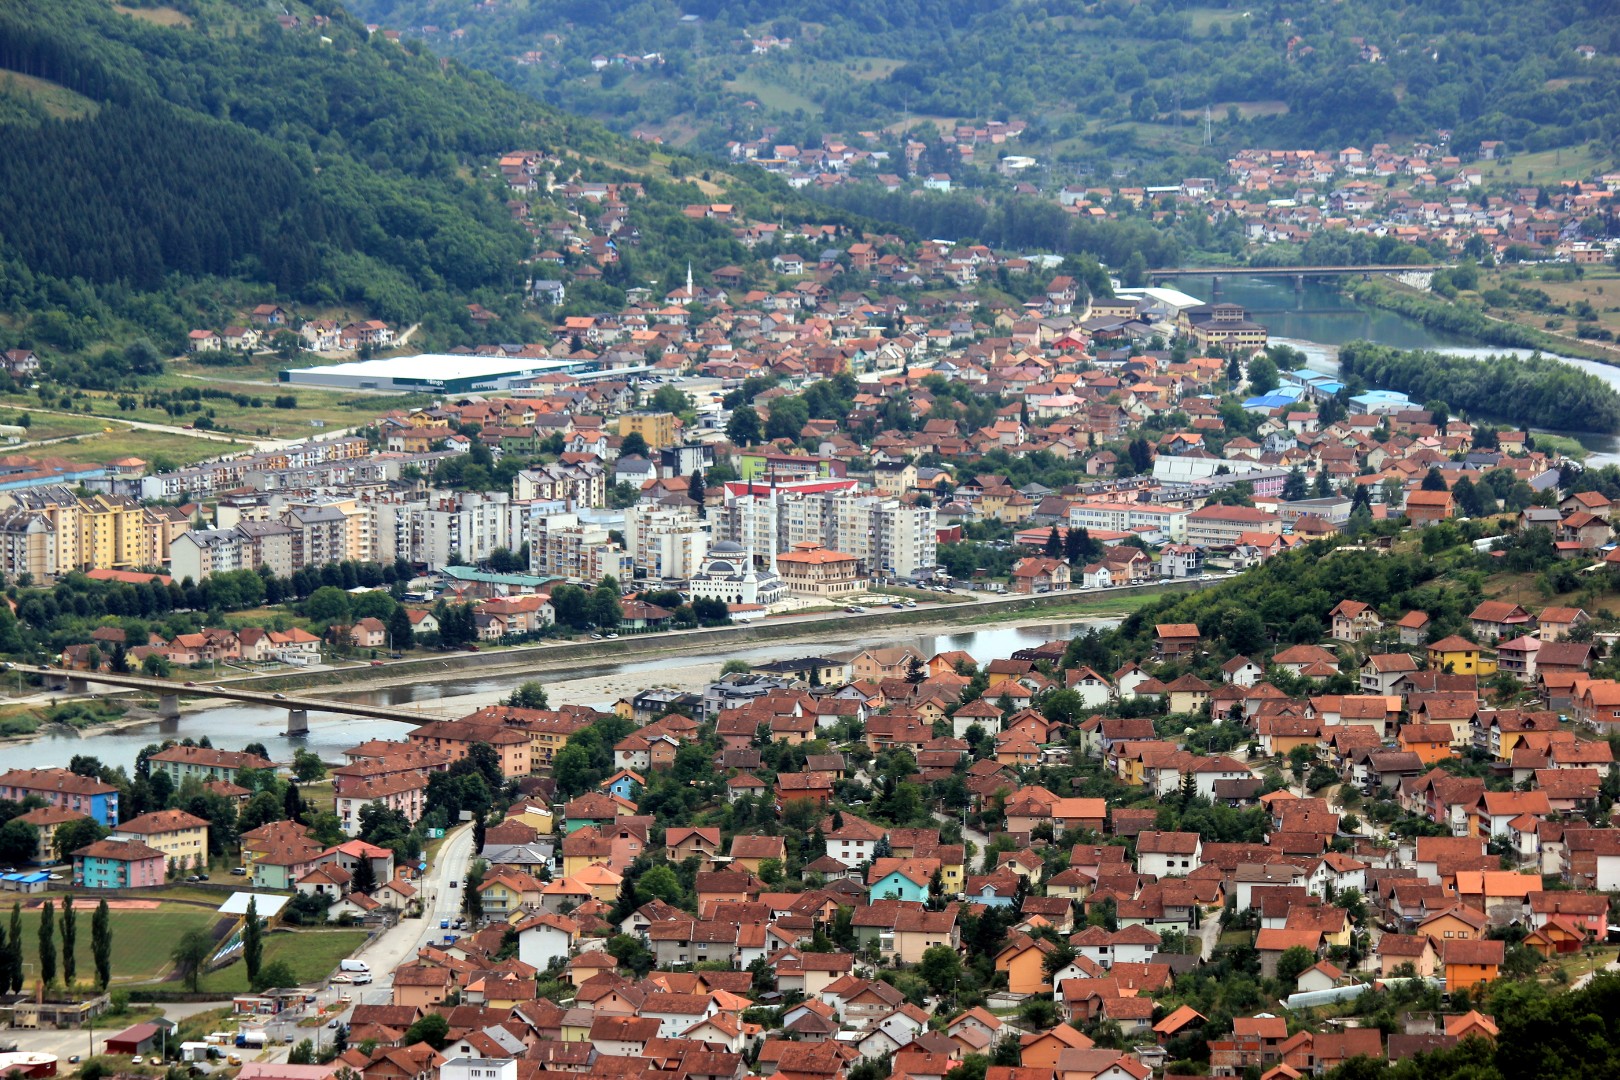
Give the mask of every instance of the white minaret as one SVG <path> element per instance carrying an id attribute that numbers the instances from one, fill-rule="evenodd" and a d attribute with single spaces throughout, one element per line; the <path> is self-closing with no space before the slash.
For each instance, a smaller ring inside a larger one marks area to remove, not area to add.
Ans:
<path id="1" fill-rule="evenodd" d="M 688 302 L 695 302 L 695 292 L 694 288 L 692 267 L 689 261 L 686 277 L 686 288 L 688 296 Z"/>

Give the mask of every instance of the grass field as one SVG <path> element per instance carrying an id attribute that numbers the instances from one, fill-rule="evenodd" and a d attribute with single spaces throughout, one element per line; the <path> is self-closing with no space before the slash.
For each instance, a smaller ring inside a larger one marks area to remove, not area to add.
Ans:
<path id="1" fill-rule="evenodd" d="M 54 82 L 16 72 L 6 71 L 0 78 L 0 94 L 11 94 L 29 99 L 42 108 L 54 119 L 79 119 L 94 115 L 99 109 L 99 105 L 90 99 Z"/>
<path id="2" fill-rule="evenodd" d="M 248 442 L 225 442 L 181 435 L 174 433 L 127 429 L 114 426 L 114 432 L 97 434 L 38 448 L 38 455 L 56 457 L 76 462 L 97 463 L 120 457 L 133 455 L 156 465 L 179 466 L 251 448 Z"/>
<path id="3" fill-rule="evenodd" d="M 1565 180 L 1585 179 L 1613 164 L 1613 160 L 1590 144 L 1537 152 L 1512 154 L 1504 160 L 1476 162 L 1487 185 L 1499 182 L 1553 184 Z"/>
<path id="4" fill-rule="evenodd" d="M 300 986 L 322 980 L 336 968 L 340 960 L 350 954 L 366 940 L 367 932 L 359 930 L 331 930 L 275 933 L 266 937 L 264 943 L 264 963 L 268 964 L 278 960 L 287 962 Z M 203 991 L 228 993 L 246 992 L 249 988 L 245 965 L 239 962 L 204 976 L 200 984 Z"/>
<path id="5" fill-rule="evenodd" d="M 783 111 L 802 109 L 808 112 L 814 111 L 817 107 L 813 100 L 806 96 L 763 78 L 749 70 L 736 79 L 724 84 L 727 90 L 752 98 L 768 109 Z"/>
<path id="6" fill-rule="evenodd" d="M 167 7 L 145 8 L 134 8 L 114 4 L 114 10 L 141 20 L 168 27 L 191 27 L 191 18 L 176 9 Z"/>
<path id="7" fill-rule="evenodd" d="M 191 929 L 211 929 L 222 918 L 202 907 L 164 906 L 156 910 L 109 910 L 113 938 L 111 958 L 112 977 L 115 984 L 149 981 L 159 977 L 171 967 L 170 954 L 179 938 Z M 81 981 L 93 980 L 95 972 L 91 943 L 91 924 L 95 903 L 88 897 L 76 897 L 74 906 L 76 921 L 76 978 Z M 21 916 L 26 957 L 31 963 L 36 962 L 39 921 L 39 910 L 23 910 Z M 56 898 L 57 916 L 56 945 L 60 955 L 60 898 Z M 4 913 L 2 923 L 9 934 L 9 913 Z M 58 979 L 63 975 L 58 964 Z"/>

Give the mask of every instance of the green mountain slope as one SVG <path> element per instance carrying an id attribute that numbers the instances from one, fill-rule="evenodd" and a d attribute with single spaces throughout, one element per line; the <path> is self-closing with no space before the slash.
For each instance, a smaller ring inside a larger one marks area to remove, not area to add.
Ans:
<path id="1" fill-rule="evenodd" d="M 1454 132 L 1458 147 L 1496 138 L 1514 149 L 1540 149 L 1599 140 L 1611 148 L 1620 130 L 1620 29 L 1611 0 L 1357 0 L 1356 4 L 1292 0 L 1100 0 L 1094 3 L 959 0 L 635 0 L 611 6 L 591 0 L 354 0 L 360 14 L 546 95 L 547 101 L 621 126 L 661 129 L 711 146 L 779 124 L 783 142 L 806 142 L 821 132 L 845 137 L 910 120 L 1024 119 L 1032 125 L 1024 140 L 1071 159 L 1118 166 L 1121 154 L 1157 159 L 1199 153 L 1206 106 L 1212 109 L 1217 151 L 1248 144 L 1336 147 Z"/>
<path id="2" fill-rule="evenodd" d="M 0 6 L 0 348 L 22 343 L 68 353 L 144 335 L 168 350 L 180 348 L 190 325 L 222 325 L 248 300 L 290 302 L 425 325 L 422 344 L 452 342 L 471 300 L 503 313 L 502 340 L 533 339 L 541 324 L 524 321 L 518 298 L 534 243 L 505 205 L 511 195 L 493 167 L 501 152 L 540 150 L 565 162 L 560 175 L 602 180 L 633 178 L 647 183 L 649 220 L 722 189 L 673 182 L 672 175 L 702 167 L 654 158 L 649 149 L 552 110 L 490 77 L 432 56 L 421 44 L 374 34 L 333 2 L 294 6 L 297 26 L 277 23 L 282 8 L 244 0 L 177 0 L 178 7 L 114 8 L 103 0 L 16 0 Z M 671 263 L 703 244 L 725 259 L 737 254 L 728 234 L 716 228 L 678 231 L 654 250 Z M 728 198 L 745 205 L 799 205 L 786 188 L 752 177 Z"/>

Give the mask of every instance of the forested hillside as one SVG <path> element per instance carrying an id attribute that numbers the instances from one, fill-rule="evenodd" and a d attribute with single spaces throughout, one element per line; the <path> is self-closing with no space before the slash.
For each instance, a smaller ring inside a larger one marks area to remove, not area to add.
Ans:
<path id="1" fill-rule="evenodd" d="M 1458 146 L 1499 139 L 1514 149 L 1539 149 L 1598 140 L 1611 147 L 1620 129 L 1620 32 L 1610 0 L 1558 0 L 1530 5 L 1508 0 L 1362 0 L 1354 5 L 1272 0 L 1187 4 L 1174 0 L 1105 0 L 1091 4 L 985 3 L 968 0 L 641 0 L 610 6 L 594 0 L 511 0 L 495 5 L 463 0 L 355 0 L 361 14 L 547 95 L 549 101 L 623 126 L 662 129 L 716 146 L 768 124 L 779 124 L 784 141 L 811 142 L 818 132 L 852 133 L 924 118 L 955 120 L 1023 118 L 1032 124 L 1028 139 L 1077 157 L 1144 150 L 1158 130 L 1179 127 L 1196 148 L 1205 107 L 1212 109 L 1216 149 L 1259 143 L 1329 147 L 1453 131 Z M 1593 46 L 1596 57 L 1583 60 L 1576 46 Z"/>
<path id="2" fill-rule="evenodd" d="M 212 315 L 219 326 L 249 298 L 320 306 L 351 305 L 356 315 L 447 327 L 471 300 L 514 317 L 532 242 L 504 205 L 510 194 L 493 169 L 501 152 L 528 148 L 558 158 L 572 174 L 602 180 L 634 178 L 648 185 L 648 214 L 672 214 L 702 193 L 648 168 L 649 149 L 547 108 L 490 76 L 433 57 L 421 44 L 374 34 L 334 2 L 295 7 L 296 26 L 277 23 L 280 8 L 244 0 L 178 0 L 178 7 L 114 8 L 102 0 L 24 0 L 0 5 L 0 348 L 22 343 L 66 353 L 146 335 L 166 352 L 183 347 L 185 330 Z M 752 174 L 736 201 L 757 205 L 773 185 Z M 508 321 L 507 334 L 536 331 Z M 678 246 L 691 238 L 677 230 L 668 241 Z"/>

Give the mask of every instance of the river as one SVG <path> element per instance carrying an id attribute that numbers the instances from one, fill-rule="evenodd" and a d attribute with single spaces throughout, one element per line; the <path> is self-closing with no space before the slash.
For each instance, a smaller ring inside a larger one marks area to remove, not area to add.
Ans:
<path id="1" fill-rule="evenodd" d="M 7 768 L 64 767 L 73 754 L 95 755 L 107 766 L 131 768 L 140 749 L 165 738 L 206 737 L 219 749 L 238 749 L 249 742 L 262 742 L 277 760 L 290 759 L 294 743 L 284 737 L 286 709 L 234 704 L 190 712 L 175 720 L 153 722 L 116 731 L 55 735 L 4 748 Z M 556 683 L 556 676 L 540 677 L 552 690 L 552 704 L 579 703 L 605 708 L 629 689 L 666 685 L 695 690 L 716 676 L 726 660 L 770 661 L 839 650 L 836 646 L 811 643 L 764 645 L 721 656 L 668 656 L 645 661 L 584 666 L 568 674 L 567 684 Z M 913 646 L 927 657 L 943 651 L 963 650 L 985 662 L 1049 640 L 1072 637 L 1087 625 L 1101 629 L 1117 624 L 1117 619 L 1091 619 L 982 627 L 958 633 L 895 634 L 861 644 L 869 648 Z M 436 713 L 470 711 L 508 693 L 530 676 L 509 674 L 500 676 L 469 676 L 362 691 L 321 691 L 323 696 L 374 704 L 419 705 Z M 319 753 L 324 761 L 339 761 L 343 750 L 369 739 L 401 739 L 408 729 L 397 722 L 311 713 L 310 734 L 295 745 Z M 602 692 L 611 685 L 621 687 L 617 692 Z"/>
<path id="2" fill-rule="evenodd" d="M 1404 349 L 1423 349 L 1457 355 L 1479 357 L 1498 354 L 1529 355 L 1529 350 L 1482 346 L 1468 338 L 1431 329 L 1397 313 L 1359 306 L 1354 299 L 1324 281 L 1307 279 L 1302 290 L 1295 289 L 1292 275 L 1267 276 L 1229 276 L 1221 279 L 1219 295 L 1215 294 L 1211 277 L 1193 276 L 1179 279 L 1176 287 L 1202 299 L 1242 304 L 1254 320 L 1267 326 L 1273 342 L 1292 346 L 1307 355 L 1307 368 L 1334 375 L 1338 373 L 1337 348 L 1357 339 Z M 1578 440 L 1588 452 L 1587 465 L 1620 464 L 1620 435 L 1576 430 L 1561 430 L 1549 432 Z M 1620 367 L 1559 355 L 1559 360 L 1599 377 L 1620 392 Z"/>

